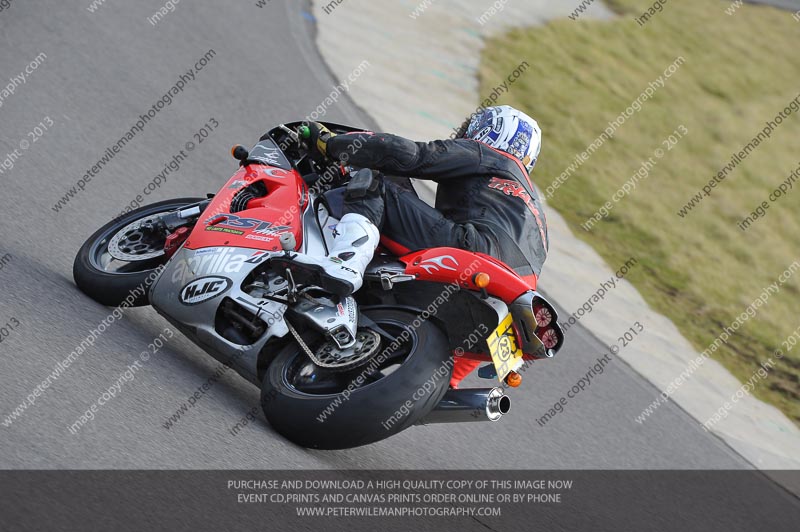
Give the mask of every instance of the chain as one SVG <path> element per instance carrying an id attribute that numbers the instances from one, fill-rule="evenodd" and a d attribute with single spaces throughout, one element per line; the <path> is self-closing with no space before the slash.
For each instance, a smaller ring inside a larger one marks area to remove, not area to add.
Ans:
<path id="1" fill-rule="evenodd" d="M 338 367 L 334 364 L 327 364 L 318 359 L 289 321 L 285 319 L 285 322 L 290 332 L 304 351 L 312 361 L 315 364 L 321 367 L 326 368 L 333 368 Z"/>

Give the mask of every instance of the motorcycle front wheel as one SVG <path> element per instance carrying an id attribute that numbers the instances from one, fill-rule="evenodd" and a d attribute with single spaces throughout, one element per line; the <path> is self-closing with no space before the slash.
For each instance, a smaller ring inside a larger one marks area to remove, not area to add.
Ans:
<path id="1" fill-rule="evenodd" d="M 133 210 L 103 226 L 90 237 L 79 250 L 73 265 L 73 277 L 79 289 L 92 299 L 106 306 L 118 306 L 127 299 L 132 300 L 131 306 L 147 306 L 149 288 L 155 280 L 151 274 L 168 260 L 163 250 L 167 235 L 161 232 L 149 230 L 147 226 L 138 224 L 151 217 L 178 209 L 202 201 L 204 198 L 179 198 L 159 202 Z M 116 257 L 108 250 L 112 247 Z M 129 260 L 121 260 L 119 256 Z"/>
<path id="2" fill-rule="evenodd" d="M 452 369 L 452 355 L 445 333 L 431 321 L 417 320 L 418 314 L 409 310 L 383 308 L 363 311 L 365 315 L 396 341 L 381 337 L 377 354 L 365 364 L 345 371 L 330 371 L 315 365 L 297 342 L 293 342 L 282 350 L 268 366 L 262 385 L 261 402 L 266 418 L 274 429 L 289 440 L 303 447 L 319 449 L 345 449 L 376 442 L 398 433 L 414 424 L 430 412 L 440 401 L 448 388 Z M 314 350 L 320 343 L 308 346 Z"/>

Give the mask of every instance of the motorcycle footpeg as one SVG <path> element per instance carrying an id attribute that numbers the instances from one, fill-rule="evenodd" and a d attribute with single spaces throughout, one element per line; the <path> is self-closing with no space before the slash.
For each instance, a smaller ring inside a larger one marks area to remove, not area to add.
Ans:
<path id="1" fill-rule="evenodd" d="M 322 265 L 310 263 L 304 263 L 292 259 L 298 255 L 290 256 L 284 255 L 271 259 L 271 267 L 279 276 L 286 277 L 286 272 L 288 269 L 296 283 L 300 285 L 315 286 L 340 297 L 345 297 L 353 293 L 354 289 L 353 285 L 346 281 L 328 274 Z"/>

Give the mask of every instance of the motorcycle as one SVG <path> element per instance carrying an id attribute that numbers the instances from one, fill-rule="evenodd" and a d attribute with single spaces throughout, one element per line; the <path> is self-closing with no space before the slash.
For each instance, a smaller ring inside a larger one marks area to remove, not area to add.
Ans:
<path id="1" fill-rule="evenodd" d="M 288 265 L 296 252 L 324 256 L 336 237 L 336 225 L 342 211 L 344 184 L 360 169 L 319 161 L 308 148 L 308 128 L 297 121 L 272 128 L 249 150 L 239 144 L 231 151 L 240 168 L 214 196 L 164 200 L 126 213 L 99 229 L 84 244 L 74 260 L 74 280 L 82 292 L 103 305 L 149 305 L 206 352 L 261 389 L 261 405 L 267 421 L 280 434 L 300 446 L 322 449 L 352 448 L 385 439 L 415 424 L 496 421 L 509 412 L 511 400 L 504 390 L 519 385 L 530 361 L 554 357 L 565 341 L 554 307 L 536 290 L 536 280 L 523 279 L 495 257 L 454 248 L 408 250 L 384 236 L 366 272 L 362 288 L 347 298 L 296 282 Z M 482 388 L 458 389 L 460 380 L 482 363 L 477 375 L 498 384 Z M 350 133 L 357 129 L 326 122 L 334 133 Z"/>

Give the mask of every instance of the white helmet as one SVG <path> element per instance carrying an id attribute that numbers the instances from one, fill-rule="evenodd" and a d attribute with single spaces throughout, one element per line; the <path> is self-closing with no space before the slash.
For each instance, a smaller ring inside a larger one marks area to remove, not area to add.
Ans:
<path id="1" fill-rule="evenodd" d="M 496 149 L 512 155 L 521 161 L 529 173 L 533 170 L 541 148 L 541 131 L 536 121 L 526 114 L 508 105 L 485 108 L 471 117 L 464 136 L 484 143 Z"/>

